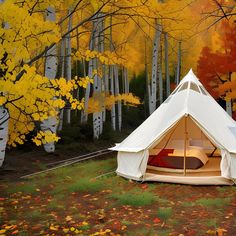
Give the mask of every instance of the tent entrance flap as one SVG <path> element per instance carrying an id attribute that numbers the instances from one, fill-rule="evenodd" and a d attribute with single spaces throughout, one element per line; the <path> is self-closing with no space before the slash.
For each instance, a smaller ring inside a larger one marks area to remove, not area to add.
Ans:
<path id="1" fill-rule="evenodd" d="M 117 157 L 118 167 L 116 171 L 118 174 L 123 176 L 127 178 L 130 178 L 138 180 L 142 178 L 142 177 L 145 173 L 147 165 L 147 163 L 149 155 L 149 151 L 148 150 L 144 150 L 136 153 L 126 152 L 119 151 Z"/>

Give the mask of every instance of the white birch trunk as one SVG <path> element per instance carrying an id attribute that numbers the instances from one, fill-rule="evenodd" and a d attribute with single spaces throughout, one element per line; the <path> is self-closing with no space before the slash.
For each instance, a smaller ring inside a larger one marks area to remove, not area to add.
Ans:
<path id="1" fill-rule="evenodd" d="M 115 95 L 114 90 L 114 66 L 110 66 L 110 89 L 111 95 L 115 96 L 113 95 Z M 111 110 L 111 119 L 112 129 L 115 130 L 116 130 L 116 115 L 115 104 L 113 104 Z"/>
<path id="2" fill-rule="evenodd" d="M 66 37 L 66 77 L 67 81 L 70 81 L 71 79 L 71 36 L 69 33 Z M 68 108 L 66 110 L 66 123 L 69 124 L 71 123 L 71 110 L 72 109 Z M 70 15 L 68 25 L 68 30 L 69 32 L 72 28 L 72 15 Z M 68 16 L 71 12 L 69 9 L 68 14 Z"/>
<path id="3" fill-rule="evenodd" d="M 148 55 L 147 50 L 147 40 L 145 37 L 145 70 L 146 80 L 146 84 L 147 96 L 148 94 L 147 98 L 149 113 L 150 111 L 150 107 L 151 101 L 150 103 L 151 95 L 151 89 L 149 77 L 148 63 L 147 56 Z"/>
<path id="4" fill-rule="evenodd" d="M 0 106 L 0 167 L 1 167 L 4 161 L 5 155 L 6 146 L 8 138 L 8 130 L 9 114 L 7 110 L 2 106 Z M 9 26 L 7 22 L 4 22 L 3 28 L 8 28 Z M 0 0 L 0 4 L 4 2 L 4 0 Z"/>
<path id="5" fill-rule="evenodd" d="M 110 91 L 111 95 L 115 96 L 114 85 L 114 66 L 110 66 L 109 75 L 110 73 Z M 115 130 L 116 130 L 116 109 L 115 104 L 113 104 L 111 110 L 111 121 L 112 129 Z M 110 51 L 112 52 L 114 49 L 113 43 L 112 30 L 112 14 L 110 17 Z"/>
<path id="6" fill-rule="evenodd" d="M 124 67 L 123 70 L 124 86 L 124 93 L 129 94 L 129 83 L 128 76 L 128 72 L 127 68 Z"/>
<path id="7" fill-rule="evenodd" d="M 158 74 L 159 74 L 158 79 L 159 87 L 158 85 L 159 89 L 159 104 L 161 105 L 163 102 L 163 83 L 162 68 L 162 47 L 160 50 L 159 66 L 158 67 L 159 69 Z"/>
<path id="8" fill-rule="evenodd" d="M 166 96 L 167 98 L 170 94 L 170 83 L 169 68 L 169 62 L 168 51 L 169 53 L 168 47 L 169 49 L 168 44 L 168 35 L 165 31 L 164 37 L 165 51 L 165 69 L 166 85 Z"/>
<path id="9" fill-rule="evenodd" d="M 57 57 L 57 48 L 55 44 L 46 54 L 45 69 L 45 76 L 50 79 L 55 79 L 57 71 L 57 64 L 58 66 Z M 48 119 L 43 121 L 40 126 L 42 131 L 46 131 L 48 130 L 52 132 L 52 133 L 56 133 L 58 122 L 57 118 L 55 117 L 49 117 Z M 47 9 L 47 13 L 46 20 L 50 21 L 54 21 L 56 20 L 55 9 L 52 7 L 48 7 Z M 44 144 L 44 148 L 46 152 L 54 152 L 55 150 L 55 143 L 53 142 L 49 143 Z"/>
<path id="10" fill-rule="evenodd" d="M 0 167 L 1 167 L 4 161 L 5 155 L 6 146 L 8 138 L 8 127 L 9 115 L 8 111 L 4 107 L 0 106 Z"/>
<path id="11" fill-rule="evenodd" d="M 176 80 L 176 84 L 178 85 L 180 81 L 181 71 L 181 42 L 179 42 L 178 45 L 178 54 L 177 65 Z"/>
<path id="12" fill-rule="evenodd" d="M 85 91 L 84 102 L 84 109 L 81 113 L 81 122 L 82 124 L 86 124 L 88 120 L 88 105 L 90 93 L 91 88 L 91 84 L 89 82 L 88 84 Z M 89 47 L 90 50 L 94 50 L 95 40 L 95 24 L 93 21 L 93 29 L 91 35 Z M 94 65 L 93 67 L 94 59 L 92 59 L 89 61 L 88 70 L 88 77 L 91 78 L 93 77 L 93 73 Z M 85 62 L 84 64 L 84 69 L 85 67 Z"/>
<path id="13" fill-rule="evenodd" d="M 102 110 L 101 111 L 93 113 L 93 124 L 94 138 L 97 139 L 98 139 L 103 130 L 103 114 Z M 101 33 L 103 29 L 103 21 L 102 14 L 98 14 L 99 17 L 102 17 L 97 20 L 95 20 L 95 35 L 94 33 L 95 41 L 95 46 L 94 50 L 101 51 L 101 42 L 104 40 L 101 40 Z M 103 100 L 101 96 L 102 88 L 102 80 L 97 73 L 94 77 L 93 90 L 93 96 L 99 103 L 102 109 Z M 99 65 L 98 59 L 95 59 L 95 67 L 98 71 Z"/>
<path id="14" fill-rule="evenodd" d="M 232 117 L 232 101 L 230 100 L 231 101 L 226 101 L 226 110 L 228 114 Z"/>
<path id="15" fill-rule="evenodd" d="M 66 40 L 62 39 L 61 44 L 60 56 L 61 60 L 61 77 L 64 77 L 65 75 L 65 41 Z M 62 131 L 63 126 L 64 114 L 64 109 L 61 109 L 60 114 L 59 120 L 58 131 Z"/>
<path id="16" fill-rule="evenodd" d="M 119 89 L 119 80 L 118 71 L 118 67 L 116 64 L 114 67 L 115 86 L 115 96 L 118 96 L 120 92 Z M 122 110 L 121 101 L 119 101 L 117 102 L 118 114 L 118 127 L 119 131 L 121 131 L 122 121 Z"/>
<path id="17" fill-rule="evenodd" d="M 158 54 L 160 43 L 161 31 L 161 27 L 158 25 L 156 30 L 153 47 L 152 62 L 152 70 L 151 81 L 150 90 L 149 107 L 149 111 L 151 115 L 155 110 L 156 108 L 157 86 L 157 82 L 158 64 Z"/>

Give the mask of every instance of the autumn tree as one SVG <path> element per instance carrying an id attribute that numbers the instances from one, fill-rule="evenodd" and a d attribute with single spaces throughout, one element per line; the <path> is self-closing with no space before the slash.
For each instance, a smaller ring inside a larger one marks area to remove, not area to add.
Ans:
<path id="1" fill-rule="evenodd" d="M 236 60 L 236 56 L 235 52 L 236 48 L 236 28 L 235 24 L 225 21 L 221 23 L 221 33 L 216 33 L 213 38 L 215 50 L 208 47 L 204 47 L 198 62 L 198 75 L 203 84 L 204 84 L 210 93 L 216 98 L 220 97 L 227 101 L 227 109 L 228 113 L 232 115 L 231 103 L 236 97 L 235 84 Z M 235 110 L 235 104 L 232 109 Z"/>

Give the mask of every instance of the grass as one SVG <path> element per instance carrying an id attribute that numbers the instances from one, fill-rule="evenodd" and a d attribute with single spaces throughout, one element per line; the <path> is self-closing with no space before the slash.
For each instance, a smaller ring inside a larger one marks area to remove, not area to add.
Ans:
<path id="1" fill-rule="evenodd" d="M 122 193 L 114 193 L 110 195 L 113 199 L 117 200 L 117 202 L 121 205 L 139 206 L 143 206 L 152 204 L 153 202 L 157 201 L 157 198 L 154 193 L 149 192 L 145 191 L 146 192 L 137 191 L 137 189 Z"/>
<path id="2" fill-rule="evenodd" d="M 235 195 L 236 187 L 213 187 L 213 191 L 209 188 L 202 191 L 200 187 L 196 189 L 187 186 L 162 184 L 156 183 L 146 183 L 142 184 L 134 181 L 130 181 L 112 174 L 96 179 L 96 177 L 115 169 L 116 165 L 116 158 L 82 162 L 72 166 L 65 167 L 37 177 L 14 184 L 9 181 L 5 183 L 4 188 L 5 192 L 3 196 L 4 207 L 0 208 L 0 212 L 3 216 L 0 224 L 17 225 L 19 230 L 19 235 L 24 235 L 28 229 L 31 235 L 39 235 L 43 229 L 43 235 L 51 234 L 60 235 L 64 235 L 62 230 L 65 228 L 74 227 L 82 231 L 81 235 L 88 235 L 96 233 L 100 230 L 111 229 L 114 234 L 119 233 L 122 235 L 153 235 L 163 236 L 175 233 L 179 235 L 183 232 L 183 227 L 190 225 L 191 230 L 197 228 L 202 236 L 208 229 L 225 228 L 229 231 L 230 223 L 234 213 L 232 207 L 228 207 Z M 50 231 L 49 224 L 59 225 L 58 232 Z M 37 230 L 30 226 L 37 222 L 43 226 Z M 103 208 L 104 212 L 104 219 L 99 219 L 99 212 Z M 188 201 L 189 196 L 194 196 L 196 200 L 192 202 Z M 72 219 L 70 222 L 65 220 L 69 215 Z M 160 218 L 158 224 L 155 224 L 156 218 Z M 24 224 L 29 226 L 25 231 Z M 124 226 L 124 230 L 119 230 Z M 185 194 L 183 198 L 183 190 Z M 22 226 L 21 222 L 25 222 Z M 11 232 L 9 229 L 9 236 Z"/>
<path id="3" fill-rule="evenodd" d="M 203 206 L 208 207 L 217 207 L 221 206 L 228 205 L 231 199 L 229 198 L 222 198 L 224 199 L 220 198 L 201 198 L 197 200 L 196 203 Z"/>
<path id="4" fill-rule="evenodd" d="M 166 221 L 172 216 L 173 212 L 172 208 L 170 207 L 160 207 L 159 209 L 158 207 L 157 215 L 161 220 Z"/>
<path id="5" fill-rule="evenodd" d="M 218 228 L 217 222 L 216 219 L 210 219 L 206 221 L 204 221 L 204 223 L 207 227 L 212 228 L 213 226 L 214 229 Z"/>
<path id="6" fill-rule="evenodd" d="M 12 186 L 8 186 L 7 190 L 6 190 L 8 194 L 20 193 L 25 194 L 33 194 L 37 193 L 37 186 L 35 184 L 29 183 L 20 183 L 20 184 Z"/>
<path id="7" fill-rule="evenodd" d="M 79 180 L 68 187 L 68 191 L 71 192 L 90 192 L 92 193 L 97 192 L 103 189 L 104 187 L 104 182 L 100 180 L 98 180 L 87 178 L 81 178 L 83 179 L 79 179 Z"/>

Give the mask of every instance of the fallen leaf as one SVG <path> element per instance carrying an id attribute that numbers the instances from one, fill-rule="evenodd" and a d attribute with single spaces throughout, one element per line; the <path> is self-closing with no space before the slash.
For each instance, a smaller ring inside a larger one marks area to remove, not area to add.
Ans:
<path id="1" fill-rule="evenodd" d="M 156 218 L 152 221 L 155 223 L 160 223 L 162 221 L 158 218 Z"/>
<path id="2" fill-rule="evenodd" d="M 71 221 L 72 219 L 72 217 L 70 216 L 66 216 L 66 221 Z"/>
<path id="3" fill-rule="evenodd" d="M 16 230 L 11 233 L 13 235 L 18 233 L 19 231 L 20 230 Z"/>

